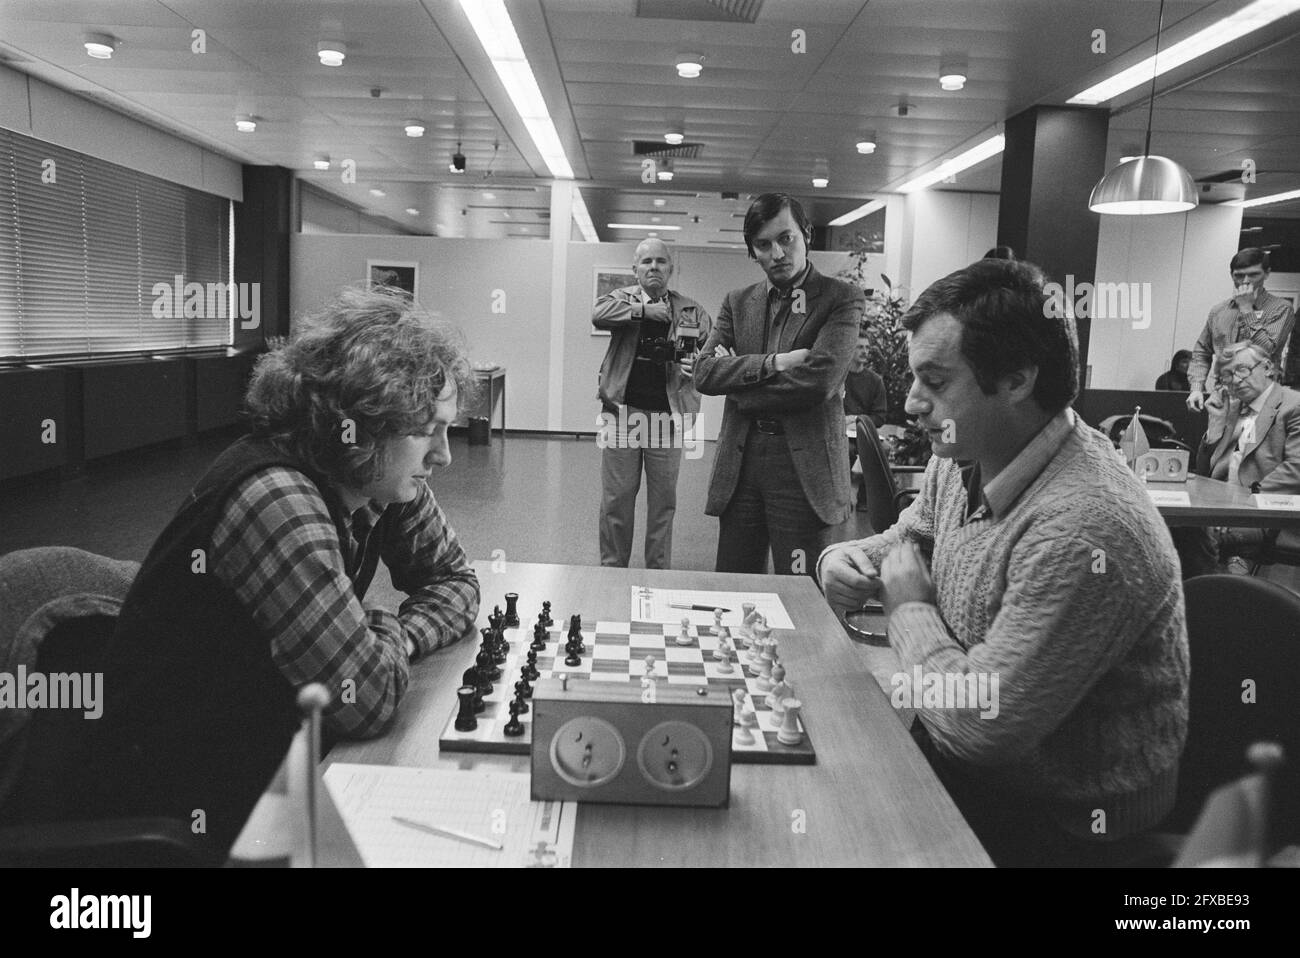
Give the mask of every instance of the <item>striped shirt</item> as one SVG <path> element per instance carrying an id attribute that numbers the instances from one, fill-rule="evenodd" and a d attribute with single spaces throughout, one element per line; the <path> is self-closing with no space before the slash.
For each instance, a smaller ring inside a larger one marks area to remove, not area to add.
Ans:
<path id="1" fill-rule="evenodd" d="M 1238 342 L 1249 341 L 1264 349 L 1278 371 L 1280 382 L 1291 382 L 1300 362 L 1295 349 L 1288 358 L 1286 374 L 1282 374 L 1282 354 L 1292 334 L 1295 318 L 1291 303 L 1262 289 L 1257 296 L 1252 310 L 1241 311 L 1233 298 L 1219 304 L 1211 310 L 1205 326 L 1193 349 L 1193 357 L 1187 374 L 1192 392 L 1203 392 L 1213 359 L 1228 345 Z"/>
<path id="2" fill-rule="evenodd" d="M 409 681 L 408 636 L 421 656 L 457 640 L 473 627 L 479 607 L 479 583 L 461 547 L 427 485 L 412 502 L 391 504 L 398 517 L 380 555 L 390 572 L 394 586 L 408 595 L 397 612 L 363 607 L 350 578 L 361 567 L 373 529 L 386 509 L 371 501 L 348 516 L 349 542 L 340 542 L 338 530 L 319 488 L 301 471 L 272 466 L 245 479 L 229 499 L 212 538 L 210 568 L 220 582 L 232 590 L 270 642 L 273 661 L 293 687 L 319 681 L 335 694 L 323 715 L 327 728 L 346 737 L 365 737 L 381 733 L 394 714 Z"/>

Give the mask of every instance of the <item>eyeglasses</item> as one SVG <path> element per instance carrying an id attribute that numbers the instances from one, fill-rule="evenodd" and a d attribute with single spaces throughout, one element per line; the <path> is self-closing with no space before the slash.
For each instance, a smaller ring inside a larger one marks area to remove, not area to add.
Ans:
<path id="1" fill-rule="evenodd" d="M 1241 381 L 1247 379 L 1255 368 L 1262 364 L 1262 360 L 1248 367 L 1236 367 L 1230 371 L 1230 375 L 1234 380 Z"/>

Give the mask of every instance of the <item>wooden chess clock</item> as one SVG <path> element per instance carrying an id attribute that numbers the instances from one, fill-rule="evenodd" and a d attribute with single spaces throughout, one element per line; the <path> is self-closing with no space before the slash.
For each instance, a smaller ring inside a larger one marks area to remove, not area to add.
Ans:
<path id="1" fill-rule="evenodd" d="M 678 686 L 657 682 L 650 697 L 634 684 L 553 678 L 538 681 L 532 699 L 531 795 L 533 799 L 630 804 L 725 807 L 729 800 L 733 708 L 731 699 L 712 688 Z"/>

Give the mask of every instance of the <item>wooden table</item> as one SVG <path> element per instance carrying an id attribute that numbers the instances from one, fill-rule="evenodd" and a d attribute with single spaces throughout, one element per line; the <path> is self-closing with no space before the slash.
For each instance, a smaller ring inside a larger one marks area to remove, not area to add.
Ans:
<path id="1" fill-rule="evenodd" d="M 778 631 L 781 654 L 804 706 L 803 718 L 818 752 L 817 764 L 809 766 L 732 765 L 731 803 L 727 809 L 684 809 L 586 804 L 579 811 L 573 861 L 583 866 L 990 866 L 990 860 L 907 733 L 872 672 L 874 651 L 852 643 L 809 578 L 509 563 L 504 572 L 493 573 L 489 562 L 474 564 L 483 589 L 482 626 L 495 603 L 504 606 L 504 593 L 518 592 L 521 618 L 533 619 L 543 600 L 551 600 L 555 619 L 580 611 L 584 621 L 628 619 L 631 586 L 779 593 L 797 627 L 795 636 Z M 380 739 L 343 743 L 332 750 L 326 762 L 528 771 L 528 757 L 439 753 L 438 737 L 456 701 L 455 688 L 477 651 L 477 643 L 467 639 L 417 663 L 393 728 Z M 401 596 L 377 580 L 368 597 L 395 608 Z"/>
<path id="2" fill-rule="evenodd" d="M 1300 511 L 1259 508 L 1247 487 L 1199 476 L 1190 476 L 1186 483 L 1150 482 L 1148 489 L 1188 493 L 1190 501 L 1188 506 L 1157 505 L 1157 510 L 1169 526 L 1221 526 L 1271 528 L 1300 528 Z"/>

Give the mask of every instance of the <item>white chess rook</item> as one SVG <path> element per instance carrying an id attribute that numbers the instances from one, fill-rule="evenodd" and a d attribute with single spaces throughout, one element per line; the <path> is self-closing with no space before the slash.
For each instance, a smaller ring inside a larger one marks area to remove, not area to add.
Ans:
<path id="1" fill-rule="evenodd" d="M 794 698 L 788 698 L 783 701 L 784 709 L 784 717 L 777 736 L 779 743 L 791 746 L 801 744 L 804 734 L 800 731 L 799 724 L 801 701 Z"/>

